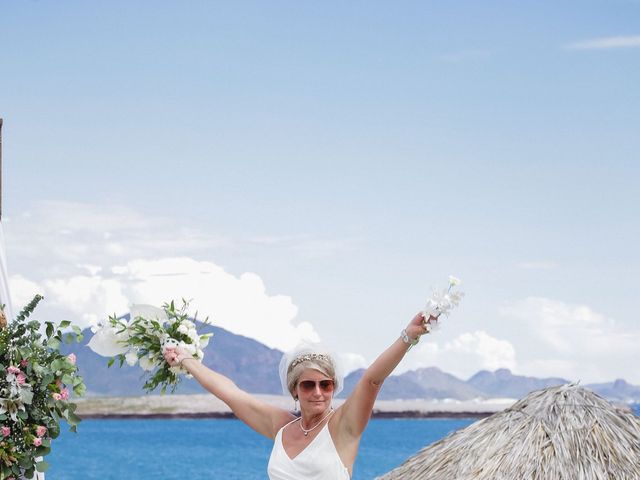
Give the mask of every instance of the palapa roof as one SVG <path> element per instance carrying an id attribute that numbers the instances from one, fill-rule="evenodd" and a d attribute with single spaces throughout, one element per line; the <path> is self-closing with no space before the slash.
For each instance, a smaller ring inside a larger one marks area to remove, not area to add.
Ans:
<path id="1" fill-rule="evenodd" d="M 596 394 L 574 383 L 532 392 L 508 409 L 474 423 L 423 449 L 392 471 L 382 476 L 378 480 L 557 480 L 640 480 L 640 418 L 627 411 L 617 408 Z"/>

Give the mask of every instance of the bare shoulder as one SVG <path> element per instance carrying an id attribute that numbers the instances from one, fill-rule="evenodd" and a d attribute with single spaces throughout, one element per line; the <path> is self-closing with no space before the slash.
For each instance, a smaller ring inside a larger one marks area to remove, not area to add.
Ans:
<path id="1" fill-rule="evenodd" d="M 279 430 L 289 423 L 296 419 L 297 417 L 289 411 L 282 409 L 278 409 L 273 416 L 274 423 L 273 428 L 274 426 L 274 430 L 273 439 Z"/>

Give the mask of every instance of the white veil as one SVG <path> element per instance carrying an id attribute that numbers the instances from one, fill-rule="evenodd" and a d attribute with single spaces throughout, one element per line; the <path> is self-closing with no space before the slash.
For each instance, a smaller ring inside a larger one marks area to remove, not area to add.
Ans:
<path id="1" fill-rule="evenodd" d="M 300 343 L 293 349 L 283 354 L 279 366 L 279 373 L 283 394 L 287 396 L 291 395 L 288 389 L 287 382 L 287 375 L 290 364 L 298 357 L 309 354 L 322 354 L 328 357 L 333 365 L 335 373 L 335 381 L 334 396 L 339 394 L 342 390 L 344 386 L 344 370 L 337 357 L 332 351 L 322 344 L 305 341 Z"/>

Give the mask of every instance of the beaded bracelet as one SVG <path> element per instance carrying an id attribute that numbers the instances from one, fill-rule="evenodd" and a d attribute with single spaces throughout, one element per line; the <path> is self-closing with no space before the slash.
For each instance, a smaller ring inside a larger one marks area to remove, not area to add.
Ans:
<path id="1" fill-rule="evenodd" d="M 415 345 L 419 342 L 420 338 L 419 336 L 416 338 L 412 340 L 409 336 L 406 330 L 407 329 L 403 329 L 401 333 L 401 337 L 403 342 L 407 344 L 410 344 L 411 347 Z"/>
<path id="2" fill-rule="evenodd" d="M 179 361 L 178 366 L 182 368 L 183 366 L 183 362 L 188 359 L 190 359 L 197 360 L 193 357 L 185 357 Z"/>

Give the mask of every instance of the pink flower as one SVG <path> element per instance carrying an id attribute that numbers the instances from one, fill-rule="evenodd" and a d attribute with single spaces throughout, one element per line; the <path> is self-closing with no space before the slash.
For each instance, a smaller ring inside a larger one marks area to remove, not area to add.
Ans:
<path id="1" fill-rule="evenodd" d="M 28 360 L 27 359 L 23 359 L 20 363 L 21 367 L 25 368 L 28 364 Z"/>
<path id="2" fill-rule="evenodd" d="M 11 431 L 12 430 L 8 427 L 4 426 L 1 429 L 1 433 L 3 437 L 6 437 L 10 435 Z"/>
<path id="3" fill-rule="evenodd" d="M 67 358 L 71 364 L 75 365 L 76 363 L 76 355 L 73 353 L 72 353 L 68 355 Z"/>
<path id="4" fill-rule="evenodd" d="M 42 439 L 38 437 L 37 437 L 33 439 L 33 445 L 36 446 L 41 446 L 42 444 Z"/>
<path id="5" fill-rule="evenodd" d="M 58 393 L 53 393 L 52 395 L 53 399 L 57 401 L 62 399 L 62 395 Z"/>
<path id="6" fill-rule="evenodd" d="M 46 434 L 47 430 L 48 429 L 44 426 L 38 426 L 36 429 L 36 434 L 38 437 L 42 437 Z"/>
<path id="7" fill-rule="evenodd" d="M 17 374 L 21 373 L 20 369 L 14 366 L 10 366 L 7 368 L 7 372 L 13 374 Z"/>
<path id="8" fill-rule="evenodd" d="M 21 372 L 17 374 L 16 380 L 19 385 L 24 385 L 26 381 L 26 376 Z"/>
<path id="9" fill-rule="evenodd" d="M 61 390 L 61 396 L 62 400 L 68 400 L 69 396 L 69 392 L 67 388 Z"/>

